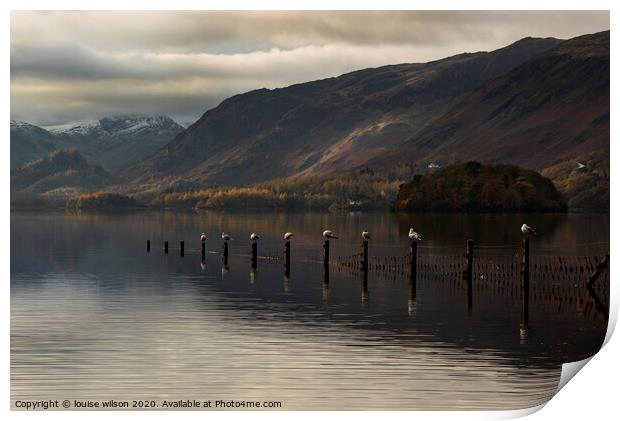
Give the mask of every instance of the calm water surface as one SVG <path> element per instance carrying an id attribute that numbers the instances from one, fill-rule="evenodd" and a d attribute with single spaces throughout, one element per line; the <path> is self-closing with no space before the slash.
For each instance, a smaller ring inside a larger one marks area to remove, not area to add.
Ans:
<path id="1" fill-rule="evenodd" d="M 404 256 L 408 251 L 407 230 L 413 224 L 424 237 L 419 250 L 421 262 L 439 255 L 462 255 L 466 238 L 475 238 L 479 254 L 510 256 L 520 240 L 519 226 L 525 222 L 539 229 L 540 235 L 532 240 L 532 255 L 601 256 L 608 252 L 609 215 L 462 215 L 259 213 L 184 213 L 166 212 L 115 214 L 11 213 L 11 400 L 74 399 L 108 400 L 167 399 L 282 401 L 282 409 L 513 409 L 534 406 L 547 401 L 557 389 L 562 363 L 582 359 L 595 353 L 602 343 L 608 323 L 587 294 L 558 303 L 543 294 L 529 301 L 527 329 L 523 329 L 522 301 L 511 285 L 518 285 L 518 279 L 501 279 L 493 289 L 475 281 L 470 300 L 461 280 L 451 275 L 420 276 L 413 290 L 408 276 L 371 271 L 366 285 L 355 272 L 332 269 L 327 283 L 320 262 L 323 229 L 333 229 L 341 238 L 331 243 L 333 258 L 359 252 L 360 231 L 371 230 L 370 256 Z M 291 274 L 285 278 L 282 266 L 282 232 L 294 231 Z M 251 274 L 248 235 L 254 231 L 260 234 L 258 269 Z M 218 254 L 223 229 L 232 236 L 228 266 L 224 268 Z M 199 237 L 202 230 L 209 236 L 206 260 L 201 263 Z M 178 241 L 185 240 L 185 257 L 179 257 Z M 601 281 L 603 306 L 609 280 Z M 169 255 L 162 253 L 163 240 L 171 242 Z M 554 277 L 551 287 L 569 282 Z M 146 239 L 152 240 L 151 253 L 146 253 Z"/>

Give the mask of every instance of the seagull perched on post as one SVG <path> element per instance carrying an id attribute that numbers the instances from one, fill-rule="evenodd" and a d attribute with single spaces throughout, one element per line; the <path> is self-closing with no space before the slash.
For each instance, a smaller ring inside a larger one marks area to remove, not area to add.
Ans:
<path id="1" fill-rule="evenodd" d="M 254 233 L 253 232 L 250 236 L 250 238 L 252 241 L 256 241 L 261 237 L 258 234 Z"/>
<path id="2" fill-rule="evenodd" d="M 201 235 L 200 240 L 201 238 L 201 242 L 205 242 L 207 239 L 207 237 L 205 233 L 203 232 Z"/>
<path id="3" fill-rule="evenodd" d="M 222 232 L 221 236 L 222 240 L 227 241 L 232 240 L 232 238 L 227 234 L 223 232 Z"/>
<path id="4" fill-rule="evenodd" d="M 522 233 L 527 237 L 532 234 L 537 236 L 537 232 L 531 227 L 526 224 L 523 224 L 521 228 Z"/>
<path id="5" fill-rule="evenodd" d="M 325 230 L 323 233 L 323 237 L 326 239 L 338 239 L 338 237 L 334 235 L 332 231 L 330 230 Z"/>
<path id="6" fill-rule="evenodd" d="M 422 236 L 416 232 L 415 232 L 413 228 L 411 227 L 409 231 L 408 237 L 412 240 L 415 241 L 420 241 L 422 240 Z"/>
<path id="7" fill-rule="evenodd" d="M 365 229 L 362 233 L 362 235 L 363 239 L 367 240 L 371 239 L 371 237 L 368 231 L 366 230 Z"/>
<path id="8" fill-rule="evenodd" d="M 284 240 L 290 240 L 292 238 L 293 234 L 294 233 L 288 232 L 284 234 Z"/>

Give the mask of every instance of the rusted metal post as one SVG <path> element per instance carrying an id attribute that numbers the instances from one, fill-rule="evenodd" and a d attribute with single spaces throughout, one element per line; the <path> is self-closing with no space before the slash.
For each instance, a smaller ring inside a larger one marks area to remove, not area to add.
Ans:
<path id="1" fill-rule="evenodd" d="M 184 257 L 184 241 L 180 241 L 180 256 L 183 257 Z"/>
<path id="2" fill-rule="evenodd" d="M 164 253 L 167 254 L 168 254 L 168 241 L 165 241 L 164 244 Z"/>
<path id="3" fill-rule="evenodd" d="M 286 240 L 284 246 L 284 257 L 285 275 L 288 277 L 290 274 L 290 261 L 291 245 L 289 240 Z"/>

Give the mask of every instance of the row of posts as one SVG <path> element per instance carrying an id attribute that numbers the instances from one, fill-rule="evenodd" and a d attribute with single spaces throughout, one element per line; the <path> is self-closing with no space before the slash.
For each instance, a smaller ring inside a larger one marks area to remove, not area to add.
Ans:
<path id="1" fill-rule="evenodd" d="M 284 246 L 284 260 L 285 272 L 287 276 L 290 274 L 291 248 L 290 240 L 286 240 Z M 251 247 L 251 263 L 252 269 L 257 269 L 258 251 L 257 242 L 253 241 Z M 227 241 L 225 241 L 222 246 L 222 257 L 224 265 L 228 265 L 228 258 L 229 254 Z M 201 240 L 201 256 L 203 262 L 206 258 L 206 242 Z M 184 258 L 185 252 L 185 246 L 184 241 L 180 241 L 180 256 Z M 169 242 L 164 240 L 164 254 L 169 254 Z M 150 252 L 151 246 L 151 241 L 147 239 L 147 252 Z M 326 252 L 327 259 L 329 259 L 329 241 L 326 241 L 327 245 Z M 326 266 L 328 266 L 327 261 L 326 262 Z"/>
<path id="2" fill-rule="evenodd" d="M 530 252 L 530 239 L 525 237 L 522 244 L 523 250 L 521 273 L 522 288 L 527 291 L 529 288 L 530 266 L 529 262 Z M 467 283 L 468 290 L 472 288 L 473 274 L 474 240 L 467 240 L 465 257 L 466 268 L 462 276 Z M 414 281 L 417 277 L 417 241 L 411 239 L 410 246 L 410 278 Z M 365 280 L 367 278 L 369 263 L 368 249 L 369 243 L 367 239 L 362 242 L 362 269 Z M 291 250 L 290 240 L 286 240 L 284 244 L 284 264 L 286 275 L 290 274 Z M 325 271 L 329 271 L 330 251 L 330 240 L 326 239 L 323 245 L 323 263 Z M 251 267 L 256 270 L 258 257 L 257 243 L 255 240 L 251 245 Z M 224 241 L 222 248 L 222 255 L 225 266 L 228 264 L 228 242 Z M 202 260 L 205 260 L 206 254 L 206 246 L 205 241 L 201 241 L 201 252 Z M 184 257 L 185 252 L 184 241 L 180 241 L 180 256 Z M 164 253 L 168 255 L 169 249 L 169 241 L 164 241 Z M 600 271 L 599 267 L 593 277 L 591 283 L 597 278 Z M 150 240 L 147 240 L 147 252 L 150 252 L 151 244 Z"/>
<path id="3" fill-rule="evenodd" d="M 521 281 L 524 289 L 529 289 L 530 267 L 530 238 L 524 237 L 522 244 L 522 250 Z M 473 267 L 474 241 L 470 239 L 467 242 L 465 257 L 466 263 L 466 269 L 463 273 L 463 277 L 466 281 L 469 289 L 471 288 L 473 279 Z M 410 277 L 415 280 L 417 276 L 417 242 L 413 239 L 410 244 L 410 266 L 411 270 Z M 588 282 L 590 288 L 598 278 L 603 269 L 608 266 L 609 255 L 607 255 L 597 266 L 595 271 Z M 364 240 L 362 244 L 362 269 L 365 275 L 367 275 L 369 262 L 368 253 L 368 241 Z M 290 263 L 291 247 L 290 240 L 286 240 L 284 246 L 284 264 L 287 275 L 290 272 Z M 323 247 L 323 260 L 324 268 L 328 270 L 330 255 L 330 244 L 329 240 L 325 240 Z M 257 265 L 257 243 L 253 241 L 251 251 L 251 264 L 254 269 Z M 224 242 L 222 252 L 224 263 L 228 264 L 228 242 Z M 201 250 L 202 260 L 205 260 L 206 250 L 206 245 L 204 241 L 201 242 Z M 180 256 L 184 257 L 185 252 L 184 241 L 180 241 Z M 164 253 L 168 255 L 169 249 L 169 241 L 164 241 Z M 150 240 L 147 240 L 147 252 L 150 252 L 151 244 Z"/>

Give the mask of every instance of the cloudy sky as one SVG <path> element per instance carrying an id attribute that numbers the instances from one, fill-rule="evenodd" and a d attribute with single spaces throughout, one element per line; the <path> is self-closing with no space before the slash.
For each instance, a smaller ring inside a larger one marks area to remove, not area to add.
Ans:
<path id="1" fill-rule="evenodd" d="M 405 62 L 423 62 L 459 53 L 490 50 L 504 46 L 526 36 L 567 38 L 609 29 L 609 12 L 219 12 L 15 12 L 11 12 L 11 118 L 43 125 L 52 125 L 118 114 L 167 114 L 182 123 L 189 123 L 230 95 L 262 87 L 273 88 L 310 80 L 338 75 L 356 69 Z"/>

